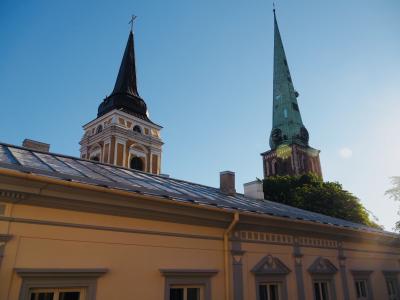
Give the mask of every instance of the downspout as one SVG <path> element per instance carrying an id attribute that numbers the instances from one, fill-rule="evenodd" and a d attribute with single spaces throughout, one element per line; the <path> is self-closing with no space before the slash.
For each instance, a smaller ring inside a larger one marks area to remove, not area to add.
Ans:
<path id="1" fill-rule="evenodd" d="M 228 240 L 230 232 L 233 230 L 234 226 L 238 223 L 239 219 L 239 213 L 235 211 L 233 218 L 233 219 L 229 226 L 225 231 L 223 237 L 224 247 L 223 252 L 224 250 L 224 258 L 225 288 L 225 300 L 230 300 L 229 295 L 230 297 L 230 283 L 229 262 L 229 247 Z"/>

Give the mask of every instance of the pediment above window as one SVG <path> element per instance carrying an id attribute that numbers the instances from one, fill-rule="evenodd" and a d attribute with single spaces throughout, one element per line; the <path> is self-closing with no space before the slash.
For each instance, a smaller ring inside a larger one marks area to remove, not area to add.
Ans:
<path id="1" fill-rule="evenodd" d="M 335 266 L 329 259 L 321 257 L 318 257 L 314 262 L 308 269 L 309 273 L 314 274 L 326 274 L 331 275 L 335 274 L 338 270 Z"/>
<path id="2" fill-rule="evenodd" d="M 252 272 L 256 275 L 285 275 L 292 271 L 279 259 L 276 257 L 271 256 L 273 255 L 267 255 L 258 263 L 255 266 L 252 270 Z"/>

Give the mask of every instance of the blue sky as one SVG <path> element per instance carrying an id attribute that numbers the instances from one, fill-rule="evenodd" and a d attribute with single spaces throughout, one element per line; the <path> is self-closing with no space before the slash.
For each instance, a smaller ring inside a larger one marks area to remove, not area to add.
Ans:
<path id="1" fill-rule="evenodd" d="M 263 176 L 260 153 L 268 149 L 268 139 L 272 121 L 273 18 L 270 1 L 209 0 L 195 1 L 17 1 L 1 0 L 0 5 L 0 129 L 0 141 L 19 145 L 26 137 L 50 143 L 53 152 L 78 156 L 82 125 L 95 118 L 98 104 L 112 91 L 129 30 L 128 22 L 131 14 L 138 16 L 135 26 L 135 39 L 139 92 L 148 105 L 151 119 L 164 127 L 162 134 L 165 144 L 163 152 L 163 172 L 175 177 L 214 186 L 218 185 L 220 170 L 235 170 L 238 190 L 242 191 L 242 184 Z M 400 67 L 400 2 L 395 0 L 380 1 L 366 0 L 308 1 L 276 1 L 278 20 L 295 88 L 300 92 L 299 104 L 304 122 L 310 133 L 310 144 L 321 151 L 321 162 L 325 180 L 341 182 L 344 187 L 362 199 L 362 203 L 379 218 L 379 222 L 390 230 L 399 217 L 396 213 L 398 205 L 383 195 L 390 186 L 390 176 L 400 175 Z"/>

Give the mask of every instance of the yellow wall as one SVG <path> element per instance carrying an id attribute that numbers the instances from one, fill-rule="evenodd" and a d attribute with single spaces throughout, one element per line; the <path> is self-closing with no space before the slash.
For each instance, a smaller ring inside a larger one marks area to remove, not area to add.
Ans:
<path id="1" fill-rule="evenodd" d="M 11 223 L 9 234 L 13 235 L 13 239 L 7 243 L 6 251 L 0 271 L 0 299 L 18 299 L 21 280 L 12 270 L 16 268 L 106 268 L 110 271 L 98 280 L 97 299 L 135 299 L 164 299 L 164 279 L 158 269 L 218 269 L 219 273 L 212 280 L 213 286 L 212 293 L 213 299 L 223 299 L 223 268 L 222 233 L 220 229 L 171 223 L 108 216 L 20 205 L 13 205 L 13 216 L 18 218 L 42 220 L 95 225 L 137 230 L 142 229 L 183 234 L 202 235 L 219 239 L 216 240 L 120 232 L 116 231 L 73 228 L 61 226 L 29 224 L 16 222 Z M 4 230 L 8 222 L 0 221 L 0 228 Z"/>
<path id="2" fill-rule="evenodd" d="M 0 233 L 13 235 L 12 239 L 6 244 L 5 255 L 0 268 L 0 299 L 18 299 L 22 279 L 12 270 L 16 268 L 107 268 L 109 272 L 98 280 L 97 300 L 120 299 L 138 299 L 155 300 L 164 298 L 164 279 L 158 270 L 163 269 L 216 269 L 220 271 L 212 279 L 212 300 L 224 299 L 223 229 L 203 226 L 187 225 L 169 222 L 97 214 L 16 204 L 7 204 L 6 216 L 15 218 L 15 222 L 0 220 Z M 381 270 L 400 269 L 398 249 L 379 245 L 344 242 L 343 246 L 345 255 L 350 299 L 355 299 L 353 280 L 350 269 L 374 270 L 371 279 L 375 299 L 386 299 L 386 287 Z M 256 300 L 255 278 L 251 271 L 260 260 L 269 254 L 280 259 L 291 271 L 287 277 L 288 299 L 296 299 L 297 290 L 292 241 L 285 238 L 284 242 L 243 241 L 240 246 L 245 252 L 243 258 L 243 283 L 245 300 Z M 326 257 L 339 269 L 338 252 L 337 248 L 301 247 L 302 254 L 303 276 L 306 294 L 306 299 L 312 299 L 312 281 L 307 269 L 319 256 Z M 335 275 L 337 300 L 343 299 L 341 276 L 339 270 Z M 39 221 L 43 224 L 36 224 L 27 220 Z M 73 224 L 81 226 L 76 228 L 66 224 Z M 133 232 L 139 230 L 148 231 L 144 233 Z M 258 234 L 253 237 L 262 238 Z M 51 222 L 61 222 L 58 225 Z M 93 225 L 97 228 L 87 228 Z M 176 235 L 188 235 L 184 237 Z"/>

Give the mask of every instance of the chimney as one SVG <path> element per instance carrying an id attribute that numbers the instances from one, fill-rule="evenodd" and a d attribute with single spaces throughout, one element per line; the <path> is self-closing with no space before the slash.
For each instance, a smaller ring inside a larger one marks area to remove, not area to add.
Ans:
<path id="1" fill-rule="evenodd" d="M 33 140 L 28 139 L 24 139 L 22 146 L 29 149 L 37 151 L 45 152 L 49 152 L 50 146 L 50 144 L 45 143 Z"/>
<path id="2" fill-rule="evenodd" d="M 250 182 L 244 184 L 244 195 L 247 197 L 255 199 L 264 199 L 263 186 L 263 181 L 262 181 L 258 179 L 257 180 Z"/>
<path id="3" fill-rule="evenodd" d="M 236 193 L 235 186 L 235 173 L 231 171 L 222 171 L 224 172 L 220 172 L 220 189 L 222 193 L 229 195 L 233 195 Z"/>

